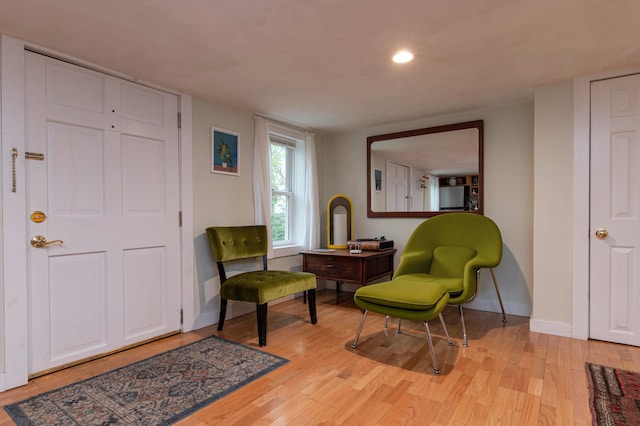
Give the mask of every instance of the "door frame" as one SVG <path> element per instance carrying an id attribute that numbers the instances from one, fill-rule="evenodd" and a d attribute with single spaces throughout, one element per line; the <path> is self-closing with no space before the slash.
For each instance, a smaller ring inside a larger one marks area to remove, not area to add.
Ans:
<path id="1" fill-rule="evenodd" d="M 590 228 L 590 184 L 584 184 L 590 181 L 590 114 L 591 82 L 640 73 L 640 69 L 632 68 L 599 73 L 574 79 L 573 93 L 574 101 L 573 178 L 573 215 L 572 268 L 572 313 L 571 336 L 575 338 L 585 340 L 589 338 L 589 297 L 590 283 L 589 269 L 590 261 L 589 256 Z"/>
<path id="2" fill-rule="evenodd" d="M 195 314 L 194 289 L 192 152 L 192 100 L 189 96 L 137 81 L 132 78 L 63 54 L 4 35 L 0 35 L 0 80 L 2 97 L 1 112 L 2 125 L 1 130 L 2 161 L 1 166 L 3 186 L 0 190 L 2 197 L 2 210 L 0 217 L 2 224 L 2 275 L 0 279 L 4 321 L 0 315 L 0 391 L 27 384 L 28 378 L 28 349 L 27 248 L 26 203 L 24 155 L 25 145 L 25 48 L 126 80 L 177 95 L 182 121 L 179 131 L 179 173 L 180 209 L 182 213 L 182 226 L 180 230 L 180 249 L 181 305 L 183 312 L 182 332 L 193 330 Z M 19 157 L 16 163 L 16 176 L 17 192 L 13 193 L 6 185 L 12 178 L 11 149 L 18 148 Z"/>

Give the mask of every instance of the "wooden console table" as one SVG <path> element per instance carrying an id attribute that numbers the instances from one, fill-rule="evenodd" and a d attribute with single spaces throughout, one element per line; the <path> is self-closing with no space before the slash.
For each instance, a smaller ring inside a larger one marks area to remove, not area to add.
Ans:
<path id="1" fill-rule="evenodd" d="M 394 265 L 393 260 L 397 249 L 392 249 L 381 251 L 364 251 L 359 254 L 350 254 L 349 250 L 344 249 L 329 252 L 308 250 L 301 252 L 303 259 L 303 271 L 314 273 L 318 279 L 336 281 L 336 297 L 339 302 L 340 285 L 344 282 L 365 285 L 370 282 L 388 276 L 390 280 L 393 275 Z"/>

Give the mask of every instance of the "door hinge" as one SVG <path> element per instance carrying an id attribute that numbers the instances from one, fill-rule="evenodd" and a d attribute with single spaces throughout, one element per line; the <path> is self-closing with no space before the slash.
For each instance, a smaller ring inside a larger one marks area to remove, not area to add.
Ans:
<path id="1" fill-rule="evenodd" d="M 179 227 L 182 227 L 183 222 L 182 221 L 182 211 L 179 211 Z"/>
<path id="2" fill-rule="evenodd" d="M 178 128 L 181 128 L 181 113 L 178 113 Z"/>
<path id="3" fill-rule="evenodd" d="M 183 309 L 180 309 L 180 325 L 183 325 Z"/>

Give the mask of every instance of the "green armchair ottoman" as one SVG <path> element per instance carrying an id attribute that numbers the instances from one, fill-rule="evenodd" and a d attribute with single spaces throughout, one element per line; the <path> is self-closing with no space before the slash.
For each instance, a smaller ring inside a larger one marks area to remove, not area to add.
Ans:
<path id="1" fill-rule="evenodd" d="M 354 301 L 364 312 L 352 348 L 356 348 L 368 310 L 385 315 L 407 320 L 422 321 L 427 335 L 427 339 L 433 363 L 433 370 L 436 375 L 440 372 L 435 355 L 428 321 L 439 316 L 446 335 L 448 344 L 452 345 L 446 327 L 442 318 L 441 313 L 447 305 L 450 297 L 447 287 L 443 284 L 435 283 L 431 285 L 426 285 L 422 282 L 412 279 L 399 279 L 361 287 L 354 293 Z"/>

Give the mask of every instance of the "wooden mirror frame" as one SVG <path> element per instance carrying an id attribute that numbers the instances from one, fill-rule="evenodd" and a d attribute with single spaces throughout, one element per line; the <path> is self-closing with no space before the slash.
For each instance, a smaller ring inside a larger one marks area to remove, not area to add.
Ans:
<path id="1" fill-rule="evenodd" d="M 381 212 L 372 210 L 372 172 L 371 145 L 376 142 L 381 141 L 397 139 L 466 129 L 478 129 L 478 135 L 478 208 L 475 210 L 463 210 L 466 212 L 479 214 L 483 214 L 484 209 L 483 166 L 483 120 L 471 121 L 405 131 L 367 137 L 367 217 L 374 218 L 426 218 L 454 211 L 455 210 L 437 211 L 423 211 Z"/>

